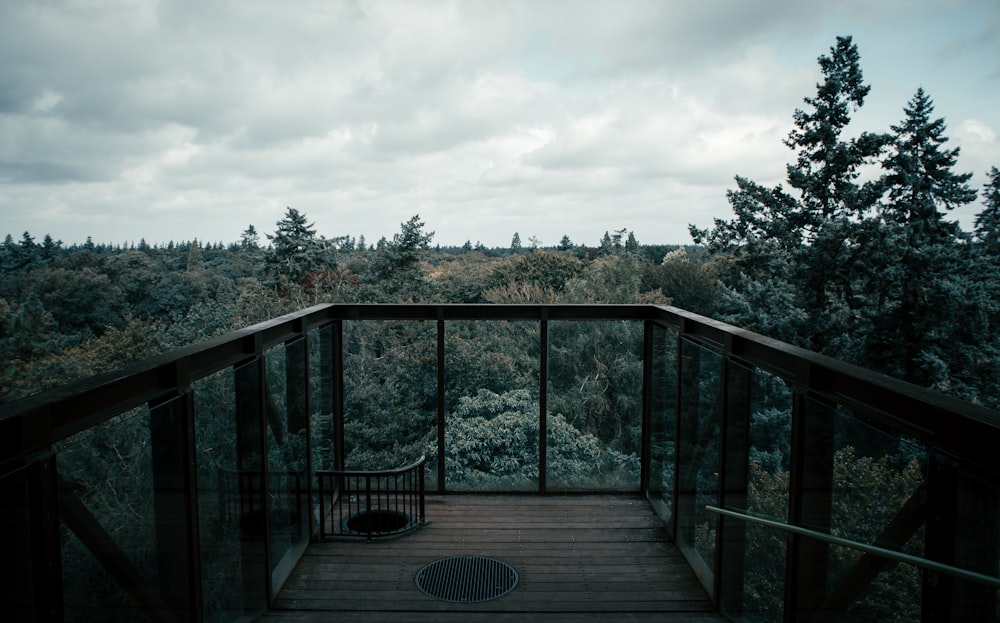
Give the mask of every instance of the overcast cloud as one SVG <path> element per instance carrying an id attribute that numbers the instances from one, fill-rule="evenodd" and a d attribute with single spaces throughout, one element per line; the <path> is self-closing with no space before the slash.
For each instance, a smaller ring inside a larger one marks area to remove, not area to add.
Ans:
<path id="1" fill-rule="evenodd" d="M 820 78 L 816 58 L 830 49 L 837 35 L 853 34 L 871 92 L 851 131 L 887 131 L 920 85 L 934 98 L 937 116 L 946 117 L 952 146 L 962 146 L 958 170 L 973 172 L 979 189 L 990 166 L 1000 166 L 1000 4 L 996 0 L 690 1 L 625 1 L 337 2 L 91 0 L 41 1 L 8 0 L 0 5 L 0 235 L 48 234 L 69 244 L 91 237 L 97 242 L 236 241 L 249 224 L 268 234 L 289 205 L 307 214 L 323 236 L 364 235 L 370 243 L 399 231 L 399 224 L 418 212 L 440 244 L 507 246 L 514 232 L 552 246 L 565 234 L 577 243 L 596 244 L 604 231 L 628 227 L 642 243 L 686 243 L 688 223 L 704 226 L 731 214 L 724 195 L 737 173 L 767 184 L 779 183 L 792 154 L 781 142 L 791 128 L 792 114 Z M 969 230 L 980 204 L 954 216 Z"/>

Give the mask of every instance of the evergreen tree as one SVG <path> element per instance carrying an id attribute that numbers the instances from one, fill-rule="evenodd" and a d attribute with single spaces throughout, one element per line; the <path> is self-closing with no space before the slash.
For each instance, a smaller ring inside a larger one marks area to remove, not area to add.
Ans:
<path id="1" fill-rule="evenodd" d="M 628 234 L 624 247 L 625 253 L 634 256 L 638 257 L 638 242 L 634 234 L 631 230 Z"/>
<path id="2" fill-rule="evenodd" d="M 62 246 L 62 240 L 55 241 L 49 234 L 46 234 L 41 245 L 41 258 L 47 263 L 55 260 Z"/>
<path id="3" fill-rule="evenodd" d="M 887 135 L 864 133 L 859 138 L 843 141 L 841 136 L 851 119 L 851 111 L 861 108 L 871 86 L 864 84 L 858 51 L 850 36 L 839 37 L 828 55 L 819 57 L 818 62 L 824 78 L 817 86 L 817 96 L 803 99 L 810 109 L 797 109 L 793 115 L 795 126 L 784 143 L 798 152 L 796 162 L 787 166 L 788 184 L 799 191 L 801 197 L 796 225 L 804 228 L 807 235 L 818 236 L 828 220 L 846 216 L 864 216 L 875 204 L 881 195 L 881 185 L 879 181 L 857 185 L 862 166 L 871 162 L 888 141 Z"/>
<path id="4" fill-rule="evenodd" d="M 983 202 L 985 207 L 977 216 L 975 220 L 975 237 L 987 253 L 994 256 L 1000 255 L 1000 171 L 994 165 L 988 173 L 989 181 L 983 188 Z"/>
<path id="5" fill-rule="evenodd" d="M 959 229 L 957 222 L 946 220 L 944 211 L 975 201 L 976 191 L 967 185 L 972 173 L 954 173 L 959 149 L 944 149 L 946 124 L 943 118 L 933 119 L 933 102 L 921 88 L 904 108 L 905 120 L 892 127 L 894 138 L 892 152 L 883 165 L 887 171 L 888 199 L 882 210 L 883 228 L 877 242 L 879 262 L 869 263 L 870 278 L 865 289 L 875 295 L 874 324 L 867 351 L 867 360 L 877 367 L 915 383 L 947 389 L 953 386 L 953 378 L 965 357 L 988 337 L 988 327 L 976 322 L 989 304 L 983 298 L 984 290 L 970 277 L 975 274 L 966 234 Z"/>
<path id="6" fill-rule="evenodd" d="M 242 232 L 239 244 L 239 247 L 243 249 L 253 250 L 259 248 L 259 235 L 253 224 L 251 224 Z"/>
<path id="7" fill-rule="evenodd" d="M 975 201 L 977 192 L 966 184 L 972 178 L 972 173 L 956 174 L 952 170 L 956 163 L 960 148 L 944 149 L 942 145 L 949 140 L 944 134 L 946 127 L 944 118 L 932 119 L 934 109 L 932 99 L 920 88 L 904 109 L 906 117 L 901 124 L 892 126 L 894 137 L 894 150 L 884 164 L 889 173 L 887 180 L 890 201 L 883 213 L 889 222 L 908 225 L 914 243 L 955 238 L 959 232 L 957 223 L 944 220 L 941 208 L 948 210 Z"/>
<path id="8" fill-rule="evenodd" d="M 267 236 L 273 245 L 268 260 L 278 274 L 292 282 L 298 283 L 310 272 L 318 268 L 320 247 L 313 224 L 309 223 L 305 215 L 287 206 L 285 216 L 277 222 L 277 228 L 274 235 Z"/>
<path id="9" fill-rule="evenodd" d="M 418 286 L 421 281 L 419 261 L 428 249 L 435 232 L 423 232 L 424 224 L 418 215 L 414 215 L 406 222 L 401 224 L 401 231 L 393 236 L 392 241 L 381 240 L 378 255 L 372 263 L 375 279 L 381 287 L 379 291 L 371 297 L 379 302 L 400 301 L 409 298 L 421 298 L 425 295 Z"/>
<path id="10" fill-rule="evenodd" d="M 829 53 L 817 59 L 824 79 L 817 86 L 817 96 L 803 99 L 809 107 L 794 111 L 794 126 L 784 144 L 797 152 L 796 163 L 787 165 L 787 184 L 799 193 L 797 198 L 780 186 L 770 189 L 742 177 L 736 178 L 738 188 L 726 194 L 736 216 L 732 221 L 715 220 L 714 228 L 705 231 L 690 227 L 694 242 L 706 245 L 710 253 L 726 255 L 728 271 L 723 275 L 729 286 L 731 322 L 759 330 L 768 327 L 786 340 L 837 356 L 845 356 L 850 347 L 843 339 L 855 331 L 853 309 L 861 303 L 852 285 L 856 272 L 865 270 L 858 251 L 858 239 L 867 236 L 864 220 L 876 205 L 884 185 L 880 178 L 859 185 L 858 180 L 865 166 L 873 163 L 890 139 L 886 136 L 866 133 L 845 142 L 841 137 L 850 120 L 851 111 L 861 106 L 870 89 L 863 81 L 857 48 L 850 37 L 839 37 Z M 751 300 L 741 298 L 756 291 Z"/>
<path id="11" fill-rule="evenodd" d="M 571 240 L 568 235 L 564 235 L 561 240 L 558 246 L 558 250 L 564 251 L 572 250 L 574 246 Z"/>
<path id="12" fill-rule="evenodd" d="M 516 254 L 522 252 L 522 245 L 520 236 L 518 232 L 515 232 L 512 238 L 511 245 L 510 247 L 512 252 Z"/>
<path id="13" fill-rule="evenodd" d="M 204 261 L 202 249 L 197 239 L 194 239 L 193 243 L 189 246 L 186 264 L 186 270 L 189 272 L 194 272 L 202 270 L 204 267 Z"/>
<path id="14" fill-rule="evenodd" d="M 597 251 L 597 256 L 609 256 L 614 254 L 614 243 L 609 231 L 606 230 L 604 233 Z"/>

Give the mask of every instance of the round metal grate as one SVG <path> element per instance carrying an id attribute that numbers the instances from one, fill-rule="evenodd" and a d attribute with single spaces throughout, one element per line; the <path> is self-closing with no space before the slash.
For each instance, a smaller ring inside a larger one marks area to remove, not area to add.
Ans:
<path id="1" fill-rule="evenodd" d="M 517 586 L 518 576 L 514 568 L 508 564 L 496 559 L 476 556 L 458 556 L 439 559 L 428 564 L 417 572 L 415 580 L 418 588 L 426 595 L 444 601 L 463 603 L 480 602 L 498 598 L 512 591 Z"/>

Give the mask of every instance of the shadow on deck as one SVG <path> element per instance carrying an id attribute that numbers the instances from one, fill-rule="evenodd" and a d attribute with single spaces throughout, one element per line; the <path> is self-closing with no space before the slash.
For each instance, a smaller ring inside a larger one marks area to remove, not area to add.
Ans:
<path id="1" fill-rule="evenodd" d="M 519 623 L 575 621 L 649 621 L 698 623 L 726 620 L 711 611 L 711 603 L 676 547 L 667 541 L 665 531 L 646 500 L 637 496 L 452 495 L 427 497 L 428 524 L 407 535 L 368 543 L 361 541 L 334 541 L 311 545 L 268 614 L 260 622 L 360 621 L 463 621 L 515 621 Z M 485 556 L 499 559 L 515 567 L 520 580 L 514 591 L 497 599 L 476 603 L 449 603 L 426 596 L 415 586 L 415 573 L 430 561 L 449 556 Z"/>

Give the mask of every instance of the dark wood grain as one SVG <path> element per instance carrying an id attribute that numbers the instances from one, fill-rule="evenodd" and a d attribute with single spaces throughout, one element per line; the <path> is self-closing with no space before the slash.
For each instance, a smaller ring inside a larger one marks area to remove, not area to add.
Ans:
<path id="1" fill-rule="evenodd" d="M 260 620 L 267 622 L 362 621 L 406 621 L 417 623 L 436 621 L 504 621 L 561 623 L 578 620 L 697 623 L 725 620 L 711 611 L 711 602 L 645 500 L 635 496 L 607 495 L 566 496 L 492 495 L 430 496 L 427 501 L 428 524 L 404 536 L 367 543 L 359 541 L 337 541 L 312 544 L 274 604 L 275 609 Z M 414 579 L 418 569 L 437 558 L 462 555 L 488 556 L 505 561 L 516 569 L 520 577 L 516 590 L 496 600 L 459 605 L 430 598 L 417 589 Z"/>

